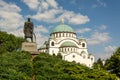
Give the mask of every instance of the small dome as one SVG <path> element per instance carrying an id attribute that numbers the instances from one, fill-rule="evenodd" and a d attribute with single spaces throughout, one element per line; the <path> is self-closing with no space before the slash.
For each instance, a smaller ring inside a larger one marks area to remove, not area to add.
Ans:
<path id="1" fill-rule="evenodd" d="M 77 47 L 76 44 L 75 44 L 71 42 L 65 42 L 60 46 L 63 47 Z"/>
<path id="2" fill-rule="evenodd" d="M 74 33 L 74 31 L 71 27 L 67 25 L 66 25 L 63 24 L 59 25 L 53 29 L 52 33 L 59 32 L 70 32 Z"/>

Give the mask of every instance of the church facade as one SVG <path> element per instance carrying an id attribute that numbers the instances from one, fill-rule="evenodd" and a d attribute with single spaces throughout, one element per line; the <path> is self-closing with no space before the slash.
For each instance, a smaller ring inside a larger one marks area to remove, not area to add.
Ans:
<path id="1" fill-rule="evenodd" d="M 45 52 L 50 54 L 51 55 L 55 54 L 56 55 L 61 54 L 63 60 L 70 61 L 68 62 L 73 62 L 73 61 L 77 63 L 83 64 L 89 67 L 93 67 L 92 66 L 94 62 L 94 57 L 93 55 L 88 53 L 87 46 L 87 44 L 86 39 L 78 39 L 76 34 L 73 29 L 69 26 L 64 24 L 63 22 L 61 25 L 56 26 L 53 30 L 50 35 L 50 37 L 47 42 L 46 40 L 43 45 L 39 48 L 39 52 Z"/>

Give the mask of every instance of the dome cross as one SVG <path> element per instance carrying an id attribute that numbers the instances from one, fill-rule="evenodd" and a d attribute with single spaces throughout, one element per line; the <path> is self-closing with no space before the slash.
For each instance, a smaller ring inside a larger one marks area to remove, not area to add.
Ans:
<path id="1" fill-rule="evenodd" d="M 61 21 L 62 23 L 64 26 L 64 21 L 63 17 Z"/>

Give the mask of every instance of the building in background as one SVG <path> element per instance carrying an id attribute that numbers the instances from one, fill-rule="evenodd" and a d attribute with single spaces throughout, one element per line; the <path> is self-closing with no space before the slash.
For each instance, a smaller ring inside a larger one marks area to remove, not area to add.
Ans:
<path id="1" fill-rule="evenodd" d="M 63 60 L 65 60 L 70 62 L 74 62 L 78 63 L 83 64 L 89 67 L 93 67 L 92 66 L 94 62 L 94 56 L 91 54 L 89 54 L 87 48 L 87 44 L 86 39 L 78 39 L 75 32 L 74 31 L 70 26 L 64 24 L 64 22 L 62 19 L 62 24 L 55 27 L 51 33 L 50 36 L 49 40 L 44 42 L 44 44 L 39 48 L 39 52 L 46 52 L 50 54 L 50 55 L 54 55 L 52 54 L 56 55 L 61 54 Z"/>

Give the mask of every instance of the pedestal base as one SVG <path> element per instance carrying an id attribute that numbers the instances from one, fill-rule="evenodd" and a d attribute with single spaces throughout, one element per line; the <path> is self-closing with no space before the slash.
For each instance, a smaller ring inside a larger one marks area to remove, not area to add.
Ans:
<path id="1" fill-rule="evenodd" d="M 33 53 L 33 52 L 37 52 L 38 51 L 37 48 L 37 44 L 34 42 L 23 42 L 22 45 L 22 51 L 27 51 Z"/>

